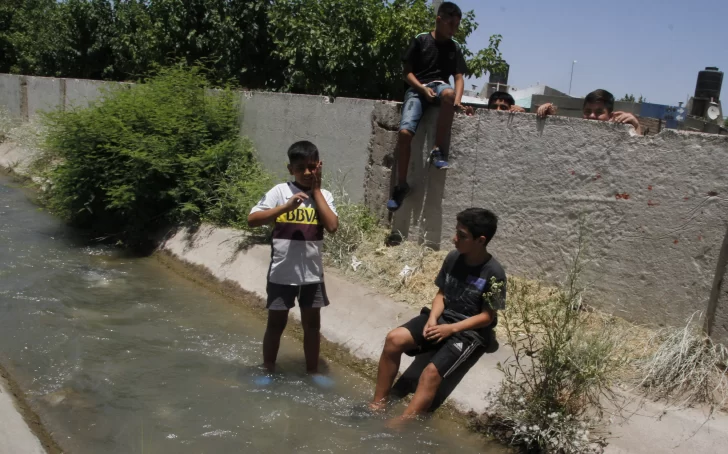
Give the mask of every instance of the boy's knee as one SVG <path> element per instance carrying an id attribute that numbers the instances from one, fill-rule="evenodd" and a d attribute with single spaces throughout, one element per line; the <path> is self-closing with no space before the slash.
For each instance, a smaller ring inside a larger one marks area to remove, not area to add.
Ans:
<path id="1" fill-rule="evenodd" d="M 267 325 L 266 329 L 270 332 L 275 333 L 282 333 L 285 329 L 288 321 L 287 310 L 284 317 L 282 312 L 281 314 L 275 313 L 269 314 Z"/>
<path id="2" fill-rule="evenodd" d="M 414 133 L 411 131 L 407 129 L 400 129 L 398 133 L 398 137 L 400 141 L 409 141 L 413 139 Z"/>
<path id="3" fill-rule="evenodd" d="M 455 97 L 455 91 L 451 89 L 445 89 L 440 95 L 440 97 L 441 103 L 450 105 L 454 105 Z"/>
<path id="4" fill-rule="evenodd" d="M 305 333 L 318 333 L 320 330 L 320 318 L 316 317 L 312 317 L 302 321 L 302 326 Z"/>
<path id="5" fill-rule="evenodd" d="M 442 381 L 442 377 L 434 364 L 430 363 L 425 367 L 420 376 L 419 385 L 424 386 L 429 389 L 435 389 L 439 386 Z"/>
<path id="6" fill-rule="evenodd" d="M 388 333 L 385 339 L 385 344 L 384 348 L 386 352 L 393 353 L 402 353 L 406 344 L 406 340 L 400 328 L 398 328 L 393 330 Z"/>

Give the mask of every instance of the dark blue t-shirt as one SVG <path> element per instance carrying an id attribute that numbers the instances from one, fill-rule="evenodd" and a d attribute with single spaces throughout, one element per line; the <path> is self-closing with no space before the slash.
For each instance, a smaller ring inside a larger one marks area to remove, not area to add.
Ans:
<path id="1" fill-rule="evenodd" d="M 492 255 L 485 263 L 475 266 L 470 266 L 465 263 L 465 259 L 458 251 L 451 251 L 445 259 L 435 282 L 438 288 L 443 292 L 445 308 L 442 317 L 446 323 L 455 323 L 467 318 L 480 314 L 485 306 L 495 310 L 505 310 L 506 290 L 506 274 L 502 267 Z M 480 336 L 487 339 L 487 331 L 493 329 L 497 323 L 497 317 L 489 326 L 475 331 Z M 494 290 L 493 285 L 501 287 Z"/>

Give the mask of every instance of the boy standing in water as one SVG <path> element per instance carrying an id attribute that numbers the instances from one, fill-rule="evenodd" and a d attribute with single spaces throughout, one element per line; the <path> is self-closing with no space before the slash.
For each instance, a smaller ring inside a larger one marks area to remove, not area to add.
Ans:
<path id="1" fill-rule="evenodd" d="M 338 218 L 331 193 L 321 188 L 322 165 L 317 147 L 309 141 L 298 141 L 288 149 L 289 171 L 295 181 L 276 185 L 252 209 L 248 219 L 248 226 L 253 227 L 274 223 L 272 238 L 272 255 L 267 282 L 267 299 L 268 319 L 263 344 L 264 366 L 270 373 L 274 372 L 281 337 L 287 323 L 289 310 L 294 307 L 294 300 L 298 300 L 304 334 L 304 350 L 307 372 L 311 374 L 318 374 L 320 342 L 320 309 L 329 304 L 323 278 L 322 252 L 324 229 L 331 234 L 338 229 Z"/>
<path id="2" fill-rule="evenodd" d="M 470 208 L 458 213 L 455 235 L 453 239 L 456 249 L 448 254 L 435 281 L 438 291 L 432 302 L 432 308 L 423 308 L 420 315 L 388 333 L 380 359 L 375 394 L 369 406 L 373 410 L 383 410 L 398 371 L 402 354 L 413 356 L 427 352 L 435 352 L 430 362 L 422 372 L 414 395 L 400 420 L 414 417 L 429 409 L 443 380 L 449 376 L 472 355 L 481 355 L 495 339 L 493 329 L 497 322 L 496 310 L 505 310 L 506 275 L 498 261 L 486 250 L 497 229 L 497 216 L 488 210 L 479 208 Z"/>

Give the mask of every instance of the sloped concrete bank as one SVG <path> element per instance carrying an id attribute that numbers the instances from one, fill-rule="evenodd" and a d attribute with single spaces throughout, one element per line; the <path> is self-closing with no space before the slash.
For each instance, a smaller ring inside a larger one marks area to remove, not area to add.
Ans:
<path id="1" fill-rule="evenodd" d="M 715 414 L 709 420 L 707 411 L 700 409 L 669 411 L 661 404 L 643 401 L 637 396 L 626 395 L 629 406 L 626 413 L 633 414 L 628 423 L 622 424 L 617 420 L 609 427 L 610 437 L 605 453 L 722 453 L 728 445 L 728 414 Z M 322 311 L 322 335 L 330 342 L 343 349 L 361 363 L 357 368 L 371 371 L 372 367 L 378 360 L 386 333 L 418 313 L 417 309 L 379 293 L 366 285 L 346 280 L 334 270 L 326 269 L 326 283 L 331 305 Z M 217 285 L 237 287 L 258 297 L 256 302 L 262 310 L 270 255 L 269 246 L 249 245 L 245 233 L 237 230 L 204 225 L 196 230 L 181 228 L 161 243 L 160 251 L 217 280 Z M 506 360 L 511 353 L 508 347 L 502 346 L 496 353 L 484 355 L 473 367 L 451 394 L 447 402 L 457 411 L 483 413 L 488 407 L 488 395 L 498 390 L 503 375 L 496 369 L 497 363 Z M 403 372 L 413 361 L 405 356 L 399 371 Z M 300 322 L 299 312 L 293 309 L 290 315 Z M 431 301 L 423 301 L 422 305 L 428 305 Z"/>

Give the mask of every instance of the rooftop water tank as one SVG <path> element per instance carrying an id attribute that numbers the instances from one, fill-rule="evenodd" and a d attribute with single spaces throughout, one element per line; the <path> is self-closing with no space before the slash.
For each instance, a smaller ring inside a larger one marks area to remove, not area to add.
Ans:
<path id="1" fill-rule="evenodd" d="M 706 67 L 705 70 L 699 72 L 696 85 L 695 94 L 695 98 L 713 98 L 714 101 L 718 101 L 720 96 L 723 77 L 723 73 L 716 67 Z"/>

